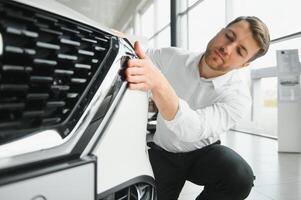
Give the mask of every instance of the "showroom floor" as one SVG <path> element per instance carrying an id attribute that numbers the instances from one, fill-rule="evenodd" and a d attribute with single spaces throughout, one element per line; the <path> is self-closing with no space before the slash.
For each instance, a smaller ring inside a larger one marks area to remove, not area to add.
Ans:
<path id="1" fill-rule="evenodd" d="M 255 175 L 256 175 L 255 185 L 247 200 L 301 200 L 301 154 L 297 154 L 277 153 L 277 140 L 270 139 L 251 135 L 237 132 L 231 132 L 222 136 L 222 143 L 227 146 L 235 150 L 244 158 L 245 158 L 252 167 Z M 197 186 L 187 181 L 180 195 L 179 200 L 194 200 L 201 190 L 202 186 Z"/>

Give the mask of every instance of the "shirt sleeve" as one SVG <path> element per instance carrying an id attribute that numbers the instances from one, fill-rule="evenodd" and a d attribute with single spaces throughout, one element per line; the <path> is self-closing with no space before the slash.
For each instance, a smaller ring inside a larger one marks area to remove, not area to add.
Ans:
<path id="1" fill-rule="evenodd" d="M 178 110 L 174 119 L 170 121 L 164 120 L 167 127 L 169 129 L 176 134 L 178 138 L 184 142 L 194 142 L 211 137 L 217 137 L 221 134 L 227 131 L 237 123 L 244 115 L 250 111 L 251 101 L 251 97 L 247 94 L 238 94 L 234 92 L 232 94 L 230 93 L 220 101 L 204 108 L 195 110 L 191 109 L 187 102 L 182 99 L 179 100 L 179 106 Z"/>
<path id="2" fill-rule="evenodd" d="M 158 68 L 162 71 L 169 67 L 175 53 L 178 49 L 173 47 L 168 47 L 166 48 L 154 49 L 150 48 L 146 50 L 146 54 L 151 60 L 155 65 Z"/>

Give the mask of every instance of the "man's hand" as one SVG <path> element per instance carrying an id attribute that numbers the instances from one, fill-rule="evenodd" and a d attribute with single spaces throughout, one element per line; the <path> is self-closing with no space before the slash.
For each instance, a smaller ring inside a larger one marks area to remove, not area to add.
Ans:
<path id="1" fill-rule="evenodd" d="M 139 42 L 135 42 L 134 47 L 136 53 L 139 58 L 140 59 L 132 59 L 128 61 L 128 67 L 125 72 L 126 78 L 129 83 L 129 85 L 128 85 L 130 89 L 147 91 L 148 90 L 153 90 L 160 85 L 160 81 L 162 80 L 163 76 L 160 71 L 156 68 L 152 62 L 145 54 L 141 48 Z"/>
<path id="2" fill-rule="evenodd" d="M 179 100 L 174 90 L 158 68 L 156 68 L 152 62 L 145 54 L 141 48 L 139 42 L 135 42 L 134 47 L 136 53 L 139 59 L 132 59 L 128 61 L 128 66 L 125 72 L 126 78 L 129 84 L 129 88 L 135 90 L 142 90 L 144 91 L 151 90 L 153 99 L 157 106 L 159 111 L 165 120 L 172 120 L 175 116 L 178 109 Z"/>

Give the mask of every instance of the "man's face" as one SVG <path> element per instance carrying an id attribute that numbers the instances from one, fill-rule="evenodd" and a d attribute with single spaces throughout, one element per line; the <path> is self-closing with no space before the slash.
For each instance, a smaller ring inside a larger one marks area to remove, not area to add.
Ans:
<path id="1" fill-rule="evenodd" d="M 248 60 L 254 56 L 258 51 L 260 49 L 252 35 L 252 33 L 249 28 L 249 24 L 246 20 L 242 20 L 226 28 L 224 28 L 208 43 L 207 48 L 205 54 L 205 60 L 210 69 L 221 73 L 225 73 L 234 69 L 243 67 L 249 65 Z"/>

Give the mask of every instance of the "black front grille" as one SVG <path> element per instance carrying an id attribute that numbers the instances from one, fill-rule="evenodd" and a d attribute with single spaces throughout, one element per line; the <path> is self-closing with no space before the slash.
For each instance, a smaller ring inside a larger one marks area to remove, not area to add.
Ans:
<path id="1" fill-rule="evenodd" d="M 110 66 L 108 57 L 116 54 L 118 46 L 113 44 L 117 42 L 115 37 L 92 27 L 37 9 L 21 4 L 8 1 L 0 1 L 0 29 L 1 35 L 0 40 L 2 55 L 0 55 L 0 144 L 39 130 L 54 128 L 64 137 L 68 135 L 92 98 L 94 93 L 101 83 Z"/>

